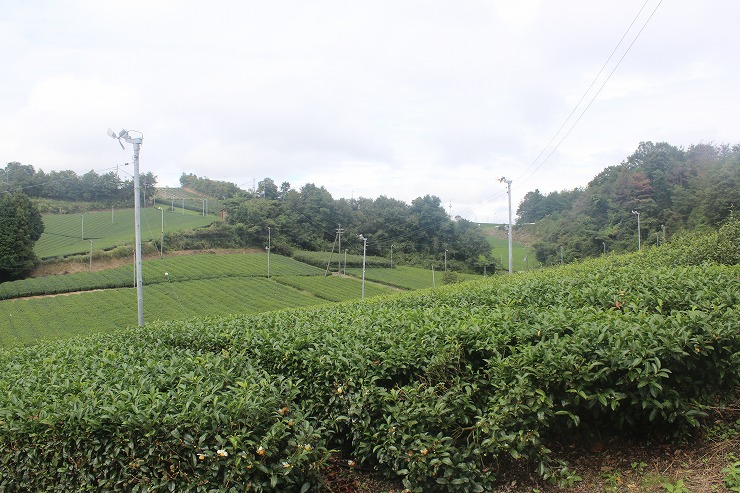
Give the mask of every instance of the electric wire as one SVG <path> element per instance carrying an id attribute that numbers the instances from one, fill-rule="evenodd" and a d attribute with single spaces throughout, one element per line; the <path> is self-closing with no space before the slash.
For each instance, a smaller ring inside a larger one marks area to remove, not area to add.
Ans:
<path id="1" fill-rule="evenodd" d="M 657 4 L 639 30 L 597 91 L 567 131 L 539 165 L 536 165 L 538 161 L 557 138 L 579 108 L 602 74 L 651 0 L 646 0 L 627 28 L 617 44 L 580 99 L 547 144 L 543 148 L 534 160 L 513 180 L 518 186 L 528 181 L 550 158 L 577 125 L 611 78 L 644 30 L 664 0 L 659 0 Z M 492 195 L 487 199 L 462 210 L 460 214 L 473 212 L 477 208 L 487 204 L 500 197 L 506 195 L 507 191 L 503 190 Z"/>
<path id="2" fill-rule="evenodd" d="M 574 129 L 602 91 L 629 52 L 648 24 L 664 0 L 659 0 L 657 4 L 647 19 L 610 72 L 604 81 L 574 122 L 556 145 L 539 165 L 536 166 L 526 178 L 523 178 L 528 170 L 533 166 L 536 160 L 517 178 L 518 183 L 523 183 L 530 179 L 550 158 Z M 638 14 L 640 14 L 649 0 L 646 1 Z M 588 92 L 596 81 L 596 78 L 587 91 Z M 632 26 L 638 17 L 636 16 L 628 31 Z M 583 97 L 576 107 L 580 105 Z M 615 51 L 618 47 L 622 40 L 621 39 Z M 603 66 L 599 74 L 603 71 Z M 610 60 L 614 53 L 609 57 Z M 571 114 L 566 121 L 570 118 Z"/>

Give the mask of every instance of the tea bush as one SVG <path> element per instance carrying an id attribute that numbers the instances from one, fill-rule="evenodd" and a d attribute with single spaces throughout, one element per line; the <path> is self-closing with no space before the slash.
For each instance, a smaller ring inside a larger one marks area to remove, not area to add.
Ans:
<path id="1" fill-rule="evenodd" d="M 649 269 L 628 255 L 509 277 L 500 277 L 363 302 L 346 302 L 326 307 L 153 324 L 113 335 L 0 351 L 0 444 L 5 452 L 0 463 L 0 491 L 296 491 L 321 490 L 323 466 L 330 450 L 347 460 L 398 478 L 411 491 L 469 492 L 490 490 L 501 467 L 522 460 L 546 476 L 552 464 L 549 444 L 565 436 L 614 428 L 627 431 L 650 428 L 684 432 L 702 424 L 704 404 L 717 405 L 740 385 L 740 266 L 705 264 L 683 267 L 656 262 Z"/>

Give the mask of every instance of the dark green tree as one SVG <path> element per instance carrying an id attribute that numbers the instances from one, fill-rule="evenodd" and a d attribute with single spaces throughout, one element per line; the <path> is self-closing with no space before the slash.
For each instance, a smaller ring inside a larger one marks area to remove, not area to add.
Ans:
<path id="1" fill-rule="evenodd" d="M 44 231 L 44 227 L 41 215 L 36 207 L 23 192 L 0 194 L 0 282 L 21 278 L 34 266 L 36 259 L 33 249 L 35 243 Z"/>
<path id="2" fill-rule="evenodd" d="M 257 186 L 257 197 L 266 199 L 270 200 L 274 200 L 279 198 L 279 191 L 277 186 L 273 180 L 268 177 L 259 182 Z"/>
<path id="3" fill-rule="evenodd" d="M 641 212 L 640 236 L 650 244 L 657 236 L 661 238 L 663 225 L 674 235 L 683 230 L 701 228 L 717 228 L 740 203 L 740 146 L 705 144 L 694 145 L 685 150 L 663 143 L 641 142 L 634 153 L 617 166 L 609 166 L 596 176 L 572 202 L 572 206 L 558 209 L 543 206 L 555 193 L 543 196 L 537 191 L 528 193 L 519 208 L 520 221 L 524 218 L 540 217 L 534 230 L 536 237 L 534 244 L 538 261 L 547 264 L 559 263 L 561 251 L 565 262 L 588 256 L 601 255 L 606 247 L 607 251 L 627 251 L 636 249 L 637 220 L 632 210 Z M 561 203 L 567 205 L 568 199 Z"/>

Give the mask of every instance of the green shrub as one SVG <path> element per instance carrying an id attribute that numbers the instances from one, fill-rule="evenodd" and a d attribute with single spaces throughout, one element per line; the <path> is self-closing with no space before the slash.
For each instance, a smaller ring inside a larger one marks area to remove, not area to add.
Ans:
<path id="1" fill-rule="evenodd" d="M 492 490 L 500 469 L 514 462 L 548 476 L 554 463 L 549 445 L 565 436 L 599 433 L 607 429 L 685 433 L 702 424 L 704 405 L 718 405 L 740 386 L 740 288 L 740 265 L 674 266 L 657 260 L 647 269 L 639 256 L 608 257 L 571 266 L 441 287 L 394 297 L 302 310 L 153 324 L 107 336 L 0 352 L 0 446 L 7 452 L 0 461 L 0 490 L 115 491 L 245 491 L 299 491 L 320 485 L 322 467 L 330 448 L 346 459 L 398 478 L 411 491 L 467 492 Z"/>

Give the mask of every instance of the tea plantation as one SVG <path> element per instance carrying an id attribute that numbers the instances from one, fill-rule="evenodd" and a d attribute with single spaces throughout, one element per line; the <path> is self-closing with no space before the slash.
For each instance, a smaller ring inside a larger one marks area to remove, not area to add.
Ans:
<path id="1" fill-rule="evenodd" d="M 120 209 L 111 211 L 98 211 L 85 213 L 84 217 L 79 214 L 47 214 L 43 216 L 45 231 L 35 246 L 34 251 L 39 258 L 46 258 L 89 253 L 91 238 L 95 250 L 109 249 L 126 244 L 133 244 L 134 209 Z M 183 213 L 164 211 L 164 225 L 166 233 L 193 229 L 209 225 L 217 219 L 213 215 L 203 216 L 193 212 Z M 155 208 L 141 208 L 142 236 L 144 240 L 160 240 L 162 226 L 162 212 Z"/>
<path id="2" fill-rule="evenodd" d="M 325 276 L 323 270 L 280 255 L 271 255 L 271 278 L 267 279 L 267 254 L 202 254 L 143 261 L 145 320 L 181 320 L 198 316 L 211 316 L 235 313 L 252 314 L 289 307 L 301 307 L 360 298 L 362 291 L 361 281 L 355 277 Z M 33 278 L 0 284 L 0 346 L 24 345 L 46 340 L 119 330 L 135 323 L 137 306 L 132 264 L 110 270 Z M 368 281 L 365 289 L 367 297 L 393 293 L 398 290 Z"/>
<path id="3" fill-rule="evenodd" d="M 558 439 L 609 430 L 684 433 L 702 424 L 705 406 L 721 407 L 740 385 L 740 266 L 706 259 L 687 266 L 668 246 L 638 254 L 609 257 L 573 265 L 370 300 L 259 314 L 152 323 L 113 334 L 0 350 L 0 491 L 295 491 L 324 491 L 324 470 L 331 454 L 350 465 L 380 471 L 403 482 L 409 491 L 472 492 L 490 490 L 505 467 L 530 467 L 544 475 L 557 475 L 563 463 L 549 449 Z"/>

